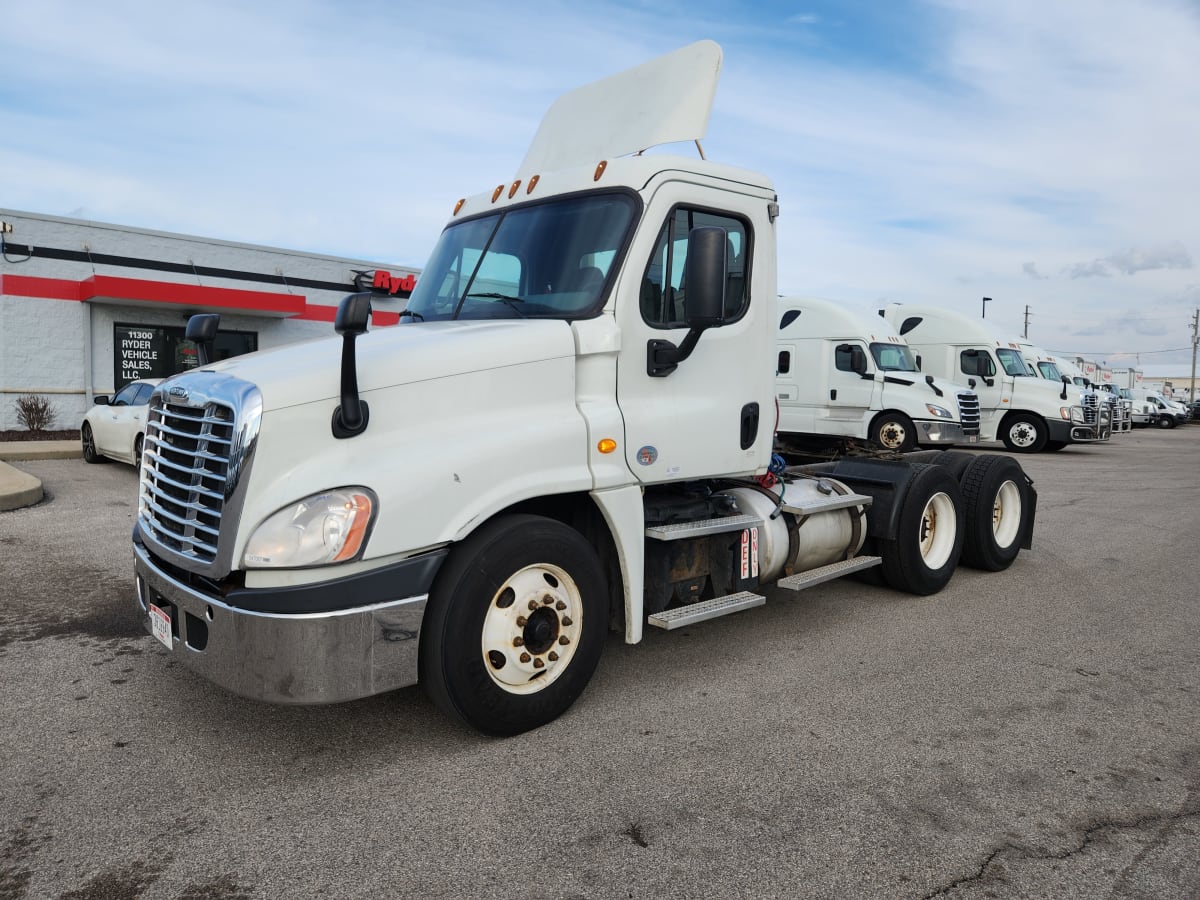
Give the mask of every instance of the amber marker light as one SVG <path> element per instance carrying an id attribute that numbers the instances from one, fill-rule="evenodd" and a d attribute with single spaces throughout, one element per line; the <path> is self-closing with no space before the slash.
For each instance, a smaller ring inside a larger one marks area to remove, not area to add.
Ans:
<path id="1" fill-rule="evenodd" d="M 526 189 L 527 194 L 531 194 L 540 179 L 540 175 L 536 174 L 532 176 Z"/>
<path id="2" fill-rule="evenodd" d="M 497 186 L 493 193 L 491 200 L 494 204 L 504 191 L 504 185 L 502 184 Z"/>
<path id="3" fill-rule="evenodd" d="M 465 198 L 460 198 L 454 206 L 453 215 L 457 215 L 465 203 Z"/>
<path id="4" fill-rule="evenodd" d="M 510 188 L 508 192 L 508 198 L 512 199 L 519 189 L 521 182 L 520 178 L 519 180 L 514 181 Z"/>
<path id="5" fill-rule="evenodd" d="M 599 181 L 607 166 L 607 161 L 601 160 L 597 166 L 594 175 L 594 181 Z"/>
<path id="6" fill-rule="evenodd" d="M 605 438 L 598 441 L 597 448 L 601 454 L 608 454 L 614 452 L 617 447 L 617 442 L 613 439 L 609 438 Z"/>

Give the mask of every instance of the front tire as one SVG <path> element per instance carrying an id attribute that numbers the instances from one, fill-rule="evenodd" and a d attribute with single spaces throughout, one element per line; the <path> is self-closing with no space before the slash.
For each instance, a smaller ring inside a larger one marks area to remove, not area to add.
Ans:
<path id="1" fill-rule="evenodd" d="M 1017 413 L 1007 418 L 1002 427 L 1001 439 L 1010 452 L 1028 453 L 1040 452 L 1047 442 L 1048 434 L 1045 422 L 1039 417 L 1025 413 Z"/>
<path id="2" fill-rule="evenodd" d="M 600 658 L 607 630 L 607 582 L 596 553 L 578 532 L 555 520 L 529 515 L 510 515 L 489 522 L 454 549 L 436 579 L 422 628 L 419 679 L 436 706 L 483 733 L 500 736 L 514 735 L 544 725 L 563 713 L 583 692 Z"/>
<path id="3" fill-rule="evenodd" d="M 916 446 L 916 430 L 911 420 L 906 415 L 896 412 L 883 412 L 872 422 L 869 439 L 878 446 L 899 453 L 911 452 Z"/>
<path id="4" fill-rule="evenodd" d="M 965 511 L 964 523 L 965 537 L 962 555 L 962 564 L 987 571 L 1001 571 L 1008 568 L 1016 558 L 1024 542 L 1033 508 L 1029 483 L 1021 466 L 1013 458 L 997 455 L 979 456 L 965 471 L 961 482 Z"/>
<path id="5" fill-rule="evenodd" d="M 1170 416 L 1160 416 L 1158 420 L 1158 425 L 1160 428 L 1167 429 L 1174 428 L 1176 424 L 1174 417 Z"/>
<path id="6" fill-rule="evenodd" d="M 963 497 L 957 481 L 945 467 L 933 464 L 918 464 L 913 466 L 914 473 L 904 498 L 895 539 L 878 541 L 884 576 L 888 584 L 895 589 L 918 595 L 928 595 L 940 591 L 950 580 L 961 556 L 965 534 L 959 524 L 963 521 Z"/>
<path id="7" fill-rule="evenodd" d="M 86 422 L 81 427 L 82 457 L 86 463 L 95 464 L 105 462 L 106 458 L 101 455 L 97 450 L 91 426 Z"/>

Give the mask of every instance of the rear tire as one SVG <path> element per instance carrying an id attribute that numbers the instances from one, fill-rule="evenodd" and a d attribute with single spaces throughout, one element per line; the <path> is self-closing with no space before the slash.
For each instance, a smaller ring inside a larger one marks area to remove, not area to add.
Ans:
<path id="1" fill-rule="evenodd" d="M 978 457 L 965 472 L 961 484 L 965 509 L 964 525 L 965 537 L 962 555 L 962 564 L 987 571 L 1001 571 L 1008 568 L 1018 555 L 1026 535 L 1032 510 L 1031 494 L 1028 480 L 1021 466 L 1011 457 L 996 455 Z"/>
<path id="2" fill-rule="evenodd" d="M 910 452 L 916 448 L 916 430 L 911 420 L 901 412 L 883 412 L 872 422 L 869 438 L 871 442 L 884 449 L 900 453 Z"/>
<path id="3" fill-rule="evenodd" d="M 949 582 L 960 559 L 964 542 L 963 521 L 963 498 L 957 481 L 944 466 L 929 464 L 912 465 L 914 473 L 909 483 L 898 519 L 898 531 L 895 539 L 878 541 L 884 576 L 888 584 L 895 589 L 918 595 L 928 595 L 938 592 Z"/>
<path id="4" fill-rule="evenodd" d="M 1026 453 L 1040 452 L 1046 444 L 1048 436 L 1046 423 L 1039 417 L 1026 413 L 1017 413 L 1006 418 L 1001 427 L 1001 438 L 1007 449 L 1013 452 Z"/>
<path id="5" fill-rule="evenodd" d="M 484 734 L 510 736 L 547 724 L 566 710 L 584 690 L 599 661 L 607 631 L 608 609 L 606 579 L 596 553 L 578 532 L 555 520 L 533 515 L 509 515 L 487 523 L 454 549 L 436 579 L 421 632 L 419 679 L 436 706 Z"/>

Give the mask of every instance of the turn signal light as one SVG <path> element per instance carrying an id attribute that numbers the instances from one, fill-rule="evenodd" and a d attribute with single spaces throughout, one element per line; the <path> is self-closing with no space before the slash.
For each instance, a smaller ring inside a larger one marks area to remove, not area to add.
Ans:
<path id="1" fill-rule="evenodd" d="M 612 453 L 617 447 L 617 442 L 610 438 L 605 438 L 598 441 L 597 448 L 601 454 L 606 454 Z"/>

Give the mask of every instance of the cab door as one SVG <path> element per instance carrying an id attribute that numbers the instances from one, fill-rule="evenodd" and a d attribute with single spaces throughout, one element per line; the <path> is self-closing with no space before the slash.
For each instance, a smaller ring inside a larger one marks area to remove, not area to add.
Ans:
<path id="1" fill-rule="evenodd" d="M 833 341 L 828 384 L 828 396 L 824 398 L 828 411 L 828 418 L 839 422 L 862 423 L 867 419 L 875 401 L 878 387 L 866 342 L 858 339 Z"/>
<path id="2" fill-rule="evenodd" d="M 993 440 L 1002 417 L 1011 408 L 1012 392 L 1012 379 L 1005 377 L 991 351 L 983 347 L 954 347 L 952 351 L 957 354 L 957 365 L 962 376 L 953 380 L 972 386 L 979 398 L 981 413 L 981 439 Z"/>
<path id="3" fill-rule="evenodd" d="M 763 320 L 776 312 L 773 279 L 773 234 L 756 243 L 756 228 L 770 229 L 766 199 L 670 180 L 655 190 L 629 254 L 615 312 L 622 335 L 618 356 L 617 397 L 625 425 L 625 456 L 630 469 L 639 482 L 650 483 L 762 471 L 770 461 L 774 423 L 775 323 Z M 726 231 L 726 278 L 722 321 L 702 333 L 690 355 L 669 372 L 655 371 L 650 358 L 655 341 L 680 347 L 688 334 L 685 268 L 690 230 L 699 227 L 719 227 Z M 769 285 L 763 297 L 754 296 L 758 284 Z"/>

